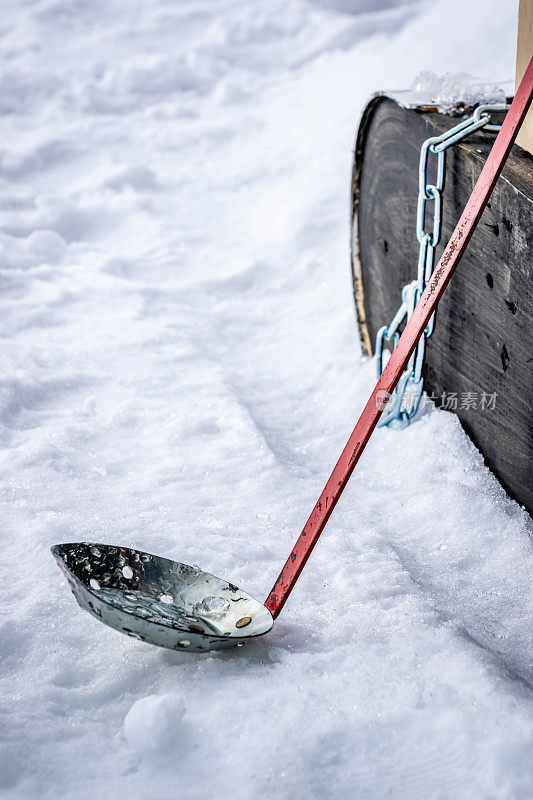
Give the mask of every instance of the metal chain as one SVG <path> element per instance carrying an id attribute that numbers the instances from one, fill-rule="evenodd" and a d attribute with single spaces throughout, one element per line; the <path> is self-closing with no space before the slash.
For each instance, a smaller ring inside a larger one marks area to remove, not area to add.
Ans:
<path id="1" fill-rule="evenodd" d="M 375 348 L 377 377 L 382 375 L 384 347 L 386 340 L 395 347 L 400 337 L 399 327 L 409 320 L 420 297 L 433 272 L 435 265 L 435 250 L 440 240 L 442 225 L 442 194 L 445 180 L 446 164 L 446 149 L 480 129 L 493 132 L 499 131 L 501 126 L 490 122 L 490 112 L 505 112 L 511 107 L 507 105 L 479 105 L 469 118 L 441 135 L 428 138 L 421 147 L 419 166 L 419 188 L 417 209 L 416 230 L 419 247 L 417 278 L 404 286 L 402 290 L 402 302 L 391 323 L 380 328 L 377 334 Z M 422 370 L 427 339 L 432 335 L 435 324 L 434 312 L 397 385 L 390 398 L 378 426 L 386 426 L 397 420 L 401 429 L 407 427 L 418 410 L 423 392 Z M 428 178 L 429 155 L 436 156 L 436 178 L 433 184 Z M 433 219 L 430 231 L 426 230 L 426 207 L 428 202 L 433 202 Z"/>

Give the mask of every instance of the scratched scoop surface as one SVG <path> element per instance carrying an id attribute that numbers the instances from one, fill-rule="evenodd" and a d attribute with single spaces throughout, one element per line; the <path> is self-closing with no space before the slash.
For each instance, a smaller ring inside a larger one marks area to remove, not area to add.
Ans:
<path id="1" fill-rule="evenodd" d="M 54 545 L 52 552 L 65 576 L 78 603 L 82 608 L 107 625 L 128 635 L 158 646 L 190 652 L 205 652 L 236 645 L 268 632 L 273 624 L 273 618 L 264 605 L 230 583 L 194 567 L 133 549 L 88 542 Z"/>

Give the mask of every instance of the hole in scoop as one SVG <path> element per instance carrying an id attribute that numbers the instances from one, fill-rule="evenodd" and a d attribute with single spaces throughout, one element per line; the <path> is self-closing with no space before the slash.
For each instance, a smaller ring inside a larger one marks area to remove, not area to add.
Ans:
<path id="1" fill-rule="evenodd" d="M 123 627 L 122 629 L 126 634 L 132 638 L 134 638 L 140 640 L 144 640 L 144 637 L 140 634 L 131 630 L 131 629 Z"/>
<path id="2" fill-rule="evenodd" d="M 180 640 L 182 641 L 178 641 L 178 646 L 184 648 L 190 646 L 190 641 L 188 640 Z"/>
<path id="3" fill-rule="evenodd" d="M 199 625 L 191 624 L 189 627 L 189 631 L 191 632 L 203 634 L 205 633 L 204 629 L 200 626 Z"/>
<path id="4" fill-rule="evenodd" d="M 126 565 L 122 568 L 122 572 L 123 576 L 127 579 L 131 579 L 133 576 L 133 571 L 131 567 Z"/>

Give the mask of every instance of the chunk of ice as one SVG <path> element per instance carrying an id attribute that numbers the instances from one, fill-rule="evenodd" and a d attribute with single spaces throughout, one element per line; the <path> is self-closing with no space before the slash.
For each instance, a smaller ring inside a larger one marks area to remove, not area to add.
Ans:
<path id="1" fill-rule="evenodd" d="M 196 603 L 193 608 L 193 612 L 197 616 L 216 619 L 224 615 L 228 610 L 230 606 L 229 601 L 220 597 L 209 596 L 204 598 L 201 602 Z"/>

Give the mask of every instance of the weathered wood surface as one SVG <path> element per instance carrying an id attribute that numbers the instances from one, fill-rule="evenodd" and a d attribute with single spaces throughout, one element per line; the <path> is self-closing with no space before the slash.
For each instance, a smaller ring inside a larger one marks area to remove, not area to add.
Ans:
<path id="1" fill-rule="evenodd" d="M 533 289 L 532 282 L 533 214 L 533 156 L 515 146 L 467 251 L 440 304 L 435 332 L 428 343 L 424 375 L 426 390 L 436 396 L 457 394 L 459 420 L 507 491 L 533 514 Z M 371 355 L 378 328 L 390 322 L 400 302 L 401 287 L 416 276 L 418 245 L 415 232 L 419 147 L 424 140 L 454 126 L 459 120 L 435 112 L 423 113 L 403 108 L 388 98 L 379 97 L 371 101 L 364 114 L 357 138 L 352 187 L 352 266 L 360 332 L 365 351 Z M 486 159 L 495 135 L 480 133 L 448 151 L 443 213 L 443 234 L 437 258 L 449 238 Z M 470 391 L 477 397 L 476 408 L 461 408 L 461 402 Z M 482 395 L 496 395 L 495 408 L 480 409 Z M 433 211 L 428 202 L 428 220 Z"/>

